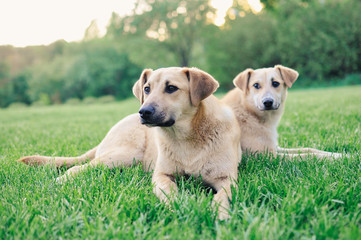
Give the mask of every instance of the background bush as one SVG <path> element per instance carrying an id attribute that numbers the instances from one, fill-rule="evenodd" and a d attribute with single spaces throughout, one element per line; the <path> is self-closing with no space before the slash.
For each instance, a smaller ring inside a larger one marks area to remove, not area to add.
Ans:
<path id="1" fill-rule="evenodd" d="M 273 66 L 279 63 L 293 68 L 300 72 L 300 78 L 313 80 L 303 84 L 299 81 L 296 85 L 316 85 L 335 79 L 344 78 L 347 74 L 361 72 L 361 13 L 361 1 L 339 1 L 335 0 L 323 1 L 307 1 L 290 0 L 292 1 L 285 1 L 272 11 L 265 11 L 257 15 L 248 13 L 243 17 L 236 17 L 234 21 L 229 19 L 223 30 L 210 41 L 208 52 L 209 71 L 213 73 L 225 86 L 229 87 L 233 84 L 229 81 L 241 71 L 249 67 L 254 68 Z M 236 15 L 243 14 L 242 10 L 234 10 Z"/>

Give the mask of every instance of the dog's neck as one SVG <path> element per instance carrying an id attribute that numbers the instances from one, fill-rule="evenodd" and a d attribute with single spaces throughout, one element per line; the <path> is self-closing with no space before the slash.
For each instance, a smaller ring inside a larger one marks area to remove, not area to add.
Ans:
<path id="1" fill-rule="evenodd" d="M 182 141 L 193 141 L 191 142 L 197 141 L 204 142 L 204 136 L 205 131 L 209 130 L 211 123 L 206 117 L 207 112 L 208 110 L 205 104 L 201 102 L 197 107 L 193 107 L 186 113 L 185 113 L 177 119 L 175 124 L 171 127 L 159 128 L 159 132 L 170 139 L 176 139 Z M 204 120 L 207 119 L 208 121 Z"/>

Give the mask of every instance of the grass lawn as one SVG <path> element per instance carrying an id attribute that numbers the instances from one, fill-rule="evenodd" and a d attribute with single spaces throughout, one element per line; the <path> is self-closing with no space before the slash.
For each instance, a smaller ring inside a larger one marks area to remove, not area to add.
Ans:
<path id="1" fill-rule="evenodd" d="M 345 152 L 352 155 L 336 161 L 308 158 L 301 161 L 286 161 L 279 159 L 245 157 L 239 167 L 238 190 L 233 193 L 231 219 L 226 222 L 217 222 L 211 207 L 213 192 L 202 186 L 200 179 L 179 178 L 177 182 L 180 190 L 179 197 L 173 202 L 171 211 L 152 194 L 151 174 L 143 172 L 140 167 L 110 170 L 99 167 L 89 170 L 77 176 L 75 180 L 61 185 L 55 183 L 55 178 L 65 170 L 49 167 L 29 167 L 14 161 L 25 155 L 75 156 L 83 153 L 100 142 L 112 125 L 125 116 L 138 110 L 139 104 L 135 99 L 104 105 L 57 106 L 19 109 L 5 109 L 0 111 L 0 239 L 140 239 L 185 239 L 361 239 L 361 156 L 356 154 L 361 151 L 361 86 L 310 90 L 290 91 L 285 113 L 279 128 L 279 142 L 282 147 L 312 147 L 328 151 Z"/>

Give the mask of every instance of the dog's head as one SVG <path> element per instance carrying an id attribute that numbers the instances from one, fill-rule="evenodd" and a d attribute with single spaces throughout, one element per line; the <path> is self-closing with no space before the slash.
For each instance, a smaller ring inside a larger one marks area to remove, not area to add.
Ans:
<path id="1" fill-rule="evenodd" d="M 150 69 L 145 69 L 142 73 L 139 80 L 133 85 L 133 93 L 140 101 L 142 105 L 139 111 L 141 119 L 141 123 L 150 126 L 170 127 L 181 117 L 192 113 L 195 108 L 197 108 L 201 101 L 211 95 L 219 86 L 218 82 L 211 76 L 207 73 L 195 68 L 182 68 L 172 67 L 170 68 L 162 68 L 154 71 Z"/>
<path id="2" fill-rule="evenodd" d="M 285 67 L 281 65 L 276 65 L 275 67 L 271 68 L 256 69 L 256 70 L 251 69 L 247 69 L 236 76 L 236 77 L 233 81 L 234 85 L 243 91 L 248 101 L 247 102 L 260 111 L 273 110 L 277 110 L 284 101 L 286 97 L 287 92 L 287 88 L 290 88 L 297 79 L 299 74 L 298 72 L 290 68 Z"/>

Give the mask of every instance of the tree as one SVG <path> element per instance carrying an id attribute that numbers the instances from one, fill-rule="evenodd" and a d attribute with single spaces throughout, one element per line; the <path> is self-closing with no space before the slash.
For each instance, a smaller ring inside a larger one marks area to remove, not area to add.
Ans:
<path id="1" fill-rule="evenodd" d="M 264 5 L 265 9 L 273 11 L 277 11 L 277 7 L 278 9 L 280 5 L 289 3 L 290 2 L 296 2 L 302 5 L 309 3 L 315 2 L 317 1 L 321 3 L 322 3 L 326 0 L 290 0 L 286 1 L 278 0 L 260 0 L 260 2 Z"/>
<path id="2" fill-rule="evenodd" d="M 28 104 L 30 104 L 30 99 L 27 93 L 28 89 L 28 86 L 26 73 L 21 73 L 13 78 L 11 82 L 12 94 L 13 101 L 18 102 L 22 102 Z"/>
<path id="3" fill-rule="evenodd" d="M 9 76 L 9 68 L 7 63 L 2 61 L 0 63 L 0 107 L 6 107 L 11 101 L 10 97 L 11 93 L 10 94 L 11 91 L 9 81 L 10 81 Z"/>
<path id="4" fill-rule="evenodd" d="M 96 20 L 92 20 L 91 23 L 86 30 L 84 35 L 84 39 L 85 41 L 95 39 L 100 37 L 100 31 Z"/>
<path id="5" fill-rule="evenodd" d="M 0 88 L 2 84 L 6 82 L 5 81 L 7 78 L 9 74 L 9 68 L 7 63 L 2 61 L 0 63 Z"/>
<path id="6" fill-rule="evenodd" d="M 214 10 L 209 4 L 209 0 L 160 0 L 156 1 L 152 0 L 138 0 L 132 16 L 120 17 L 115 14 L 112 17 L 107 32 L 107 37 L 120 38 L 127 36 L 142 36 L 148 40 L 156 40 L 161 48 L 167 49 L 171 54 L 175 54 L 178 63 L 182 66 L 188 66 L 192 57 L 192 53 L 195 43 L 201 39 L 208 26 L 211 24 L 210 18 L 214 15 Z"/>
<path id="7" fill-rule="evenodd" d="M 208 71 L 221 83 L 221 88 L 228 89 L 234 87 L 232 80 L 237 74 L 247 68 L 257 68 L 261 67 L 272 66 L 279 63 L 278 53 L 276 47 L 277 43 L 274 35 L 277 31 L 277 24 L 271 15 L 263 12 L 256 15 L 252 13 L 248 13 L 243 17 L 239 17 L 227 22 L 222 30 L 209 39 L 206 53 L 209 67 Z"/>

